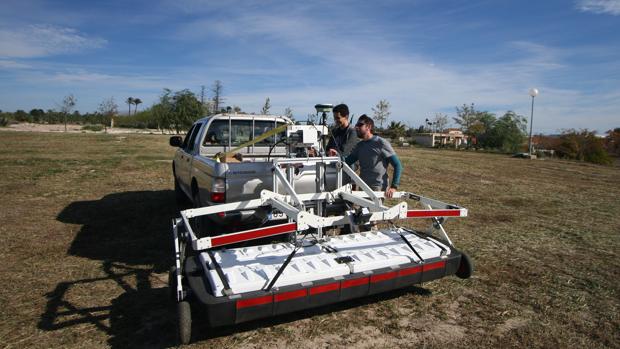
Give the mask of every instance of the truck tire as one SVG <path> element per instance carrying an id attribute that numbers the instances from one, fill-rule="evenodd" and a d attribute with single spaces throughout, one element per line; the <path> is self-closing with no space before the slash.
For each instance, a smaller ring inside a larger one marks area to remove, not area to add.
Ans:
<path id="1" fill-rule="evenodd" d="M 179 210 L 183 210 L 188 208 L 190 207 L 189 203 L 190 203 L 187 197 L 181 188 L 179 183 L 175 175 L 174 176 L 174 187 L 176 203 Z"/>
<path id="2" fill-rule="evenodd" d="M 193 218 L 195 230 L 199 237 L 203 237 L 208 235 L 209 231 L 210 220 L 205 215 Z M 198 208 L 202 207 L 199 193 L 197 189 L 193 190 L 193 207 Z"/>

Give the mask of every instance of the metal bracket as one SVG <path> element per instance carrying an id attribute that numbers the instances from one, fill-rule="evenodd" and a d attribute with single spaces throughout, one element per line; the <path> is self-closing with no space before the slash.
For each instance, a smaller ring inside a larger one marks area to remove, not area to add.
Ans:
<path id="1" fill-rule="evenodd" d="M 381 206 L 382 204 L 380 199 L 375 193 L 345 162 L 342 162 L 342 168 L 349 176 L 371 199 L 377 206 Z"/>
<path id="2" fill-rule="evenodd" d="M 179 227 L 182 223 L 181 224 L 182 220 L 177 218 L 172 220 L 174 248 L 175 250 L 175 269 L 176 287 L 176 291 L 177 301 L 180 302 L 185 298 L 185 293 L 183 289 L 182 282 L 182 262 L 185 258 L 184 249 L 182 250 L 180 245 L 179 236 Z"/>
<path id="3" fill-rule="evenodd" d="M 304 204 L 303 202 L 295 191 L 293 187 L 279 167 L 274 167 L 274 172 L 275 176 L 279 179 L 279 181 L 284 187 L 287 193 L 293 198 L 295 202 L 298 206 L 300 210 L 304 210 Z"/>

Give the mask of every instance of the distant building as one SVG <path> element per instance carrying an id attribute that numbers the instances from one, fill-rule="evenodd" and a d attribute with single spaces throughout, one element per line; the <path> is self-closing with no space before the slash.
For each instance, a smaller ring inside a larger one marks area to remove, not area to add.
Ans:
<path id="1" fill-rule="evenodd" d="M 444 132 L 422 133 L 412 135 L 417 144 L 429 147 L 444 146 L 452 146 L 456 148 L 467 145 L 469 137 L 466 135 L 464 135 L 462 131 L 458 129 L 449 129 Z"/>

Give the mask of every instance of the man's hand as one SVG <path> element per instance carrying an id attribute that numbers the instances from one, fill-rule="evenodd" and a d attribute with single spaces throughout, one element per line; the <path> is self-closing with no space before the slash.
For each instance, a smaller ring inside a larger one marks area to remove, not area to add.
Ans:
<path id="1" fill-rule="evenodd" d="M 328 156 L 338 156 L 338 152 L 335 149 L 331 148 L 329 149 L 328 150 Z"/>
<path id="2" fill-rule="evenodd" d="M 385 197 L 388 198 L 392 198 L 394 193 L 395 191 L 396 193 L 396 189 L 391 187 L 389 188 L 385 191 Z"/>

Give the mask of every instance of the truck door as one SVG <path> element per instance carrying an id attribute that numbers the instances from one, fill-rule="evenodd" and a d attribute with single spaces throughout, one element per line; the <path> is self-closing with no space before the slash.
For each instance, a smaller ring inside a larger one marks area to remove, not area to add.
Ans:
<path id="1" fill-rule="evenodd" d="M 196 139 L 202 125 L 201 123 L 196 123 L 191 127 L 186 136 L 182 145 L 177 152 L 175 162 L 175 170 L 177 179 L 187 194 L 191 196 L 191 167 L 192 161 L 198 147 L 196 145 Z"/>

